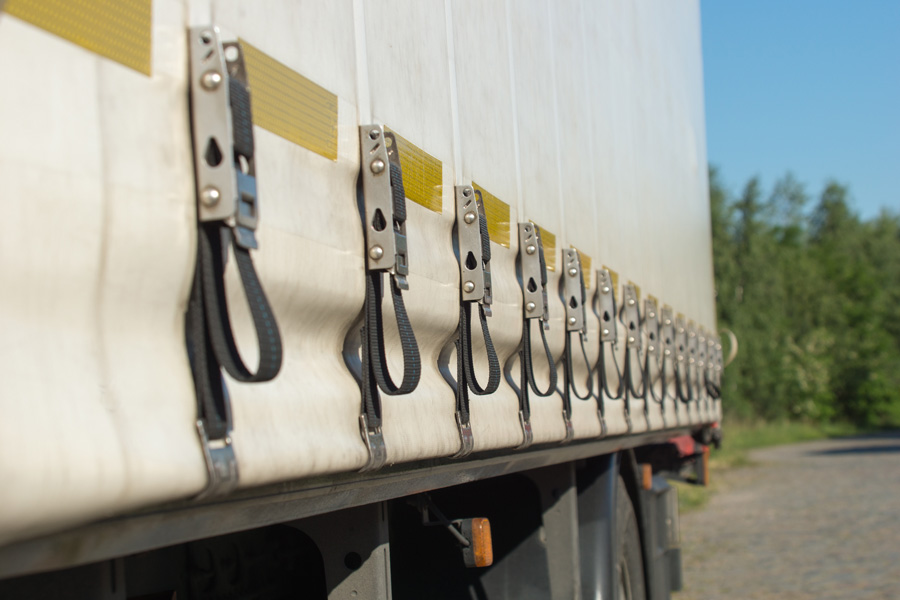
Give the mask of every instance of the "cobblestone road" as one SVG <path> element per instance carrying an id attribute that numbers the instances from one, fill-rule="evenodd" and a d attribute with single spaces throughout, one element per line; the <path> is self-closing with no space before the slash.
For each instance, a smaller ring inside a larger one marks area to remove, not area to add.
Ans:
<path id="1" fill-rule="evenodd" d="M 757 465 L 738 469 L 719 475 L 718 491 L 706 507 L 682 517 L 682 539 L 685 588 L 673 600 L 766 599 L 900 600 L 900 433 L 877 436 L 805 443 L 756 451 L 750 455 Z"/>

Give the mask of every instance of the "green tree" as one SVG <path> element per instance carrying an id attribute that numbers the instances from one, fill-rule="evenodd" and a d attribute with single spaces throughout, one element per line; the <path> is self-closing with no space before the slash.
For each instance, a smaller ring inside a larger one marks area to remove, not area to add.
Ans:
<path id="1" fill-rule="evenodd" d="M 810 212 L 810 197 L 803 185 L 789 172 L 775 183 L 766 199 L 759 178 L 749 179 L 738 198 L 731 199 L 714 167 L 710 169 L 710 197 L 719 326 L 732 329 L 740 339 L 741 353 L 726 373 L 723 392 L 728 413 L 739 417 L 800 418 L 821 420 L 846 419 L 865 425 L 900 424 L 900 220 L 888 211 L 869 221 L 861 221 L 850 207 L 849 188 L 833 180 L 827 183 Z"/>

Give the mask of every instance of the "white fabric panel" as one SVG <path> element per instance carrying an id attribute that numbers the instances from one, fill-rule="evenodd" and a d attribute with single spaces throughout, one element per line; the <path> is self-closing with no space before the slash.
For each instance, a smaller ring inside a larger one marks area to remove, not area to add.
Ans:
<path id="1" fill-rule="evenodd" d="M 632 282 L 709 330 L 715 329 L 698 2 L 552 0 L 376 0 L 274 0 L 258 5 L 237 0 L 155 0 L 153 74 L 148 78 L 5 15 L 0 15 L 0 172 L 5 233 L 0 239 L 0 372 L 11 387 L 0 398 L 0 480 L 14 483 L 0 489 L 0 543 L 199 492 L 207 479 L 195 425 L 196 404 L 185 350 L 183 314 L 195 263 L 195 198 L 186 89 L 186 24 L 216 23 L 338 96 L 338 158 L 330 160 L 255 127 L 261 218 L 254 260 L 280 326 L 284 345 L 283 370 L 272 383 L 246 385 L 228 380 L 236 426 L 233 435 L 243 487 L 358 469 L 368 457 L 358 429 L 360 390 L 340 356 L 345 338 L 359 317 L 364 297 L 363 237 L 357 203 L 359 121 L 383 123 L 443 163 L 441 213 L 408 201 L 409 291 L 403 294 L 423 359 L 421 383 L 410 396 L 382 396 L 388 463 L 449 456 L 459 450 L 454 394 L 438 371 L 438 356 L 453 338 L 459 315 L 459 271 L 453 251 L 454 185 L 474 181 L 511 205 L 510 249 L 493 243 L 494 316 L 488 320 L 501 363 L 514 356 L 522 331 L 521 289 L 516 276 L 517 222 L 531 220 L 556 235 L 556 272 L 549 272 L 550 343 L 557 362 L 564 351 L 564 309 L 560 295 L 561 248 L 576 247 L 593 260 L 587 280 L 589 303 L 597 286 L 593 270 L 605 265 L 619 272 L 619 283 Z M 608 435 L 719 420 L 721 403 L 700 407 L 667 400 L 664 407 L 632 399 L 630 431 L 623 400 L 606 400 Z M 522 441 L 516 394 L 504 381 L 492 397 L 471 396 L 472 427 L 478 451 L 514 447 Z M 556 443 L 564 438 L 561 396 L 531 397 L 534 443 Z M 256 341 L 239 283 L 231 271 L 228 282 L 238 343 L 253 365 Z M 596 402 L 572 399 L 576 438 L 600 435 Z M 389 299 L 385 298 L 386 342 L 391 370 L 399 379 L 403 361 Z M 592 365 L 598 358 L 600 322 L 589 308 L 587 348 Z M 549 377 L 537 330 L 533 325 L 536 374 L 542 388 Z M 487 363 L 476 331 L 476 371 L 486 381 Z M 622 366 L 626 332 L 620 322 L 617 353 Z M 575 349 L 576 381 L 587 374 Z"/>
<path id="2" fill-rule="evenodd" d="M 256 126 L 255 130 L 257 179 L 260 204 L 259 249 L 252 255 L 283 335 L 284 361 L 280 374 L 273 381 L 262 384 L 244 384 L 228 380 L 234 415 L 234 445 L 239 464 L 242 487 L 322 473 L 357 469 L 366 463 L 367 451 L 358 431 L 360 392 L 341 355 L 344 338 L 363 307 L 364 292 L 363 235 L 355 199 L 359 149 L 355 101 L 355 45 L 352 25 L 353 7 L 350 0 L 329 3 L 281 1 L 267 3 L 264 11 L 235 0 L 215 0 L 212 5 L 212 22 L 247 41 L 275 59 L 338 95 L 338 158 L 334 162 Z M 229 269 L 229 301 L 238 311 L 233 320 L 238 342 L 248 361 L 256 353 L 255 334 L 235 268 Z"/>
<path id="3" fill-rule="evenodd" d="M 459 284 L 458 267 L 452 244 L 452 231 L 455 220 L 453 147 L 447 38 L 444 4 L 439 0 L 408 2 L 400 0 L 366 0 L 364 4 L 365 38 L 371 112 L 374 121 L 386 124 L 399 134 L 443 163 L 443 209 L 440 215 L 413 202 L 407 201 L 408 219 L 406 225 L 410 262 L 409 291 L 404 293 L 404 300 L 417 339 L 422 360 L 422 378 L 414 393 L 404 396 L 382 396 L 385 440 L 389 462 L 401 462 L 421 458 L 451 455 L 459 449 L 460 442 L 455 417 L 455 395 L 438 370 L 438 358 L 443 347 L 450 342 L 459 320 Z M 398 377 L 403 367 L 399 339 L 390 319 L 386 319 L 386 340 L 389 364 Z M 385 302 L 385 311 L 391 311 L 390 302 Z"/>
<path id="4" fill-rule="evenodd" d="M 552 38 L 550 49 L 553 60 L 554 85 L 556 92 L 556 119 L 558 147 L 557 158 L 560 173 L 559 190 L 555 196 L 560 204 L 563 217 L 559 240 L 559 248 L 574 246 L 595 261 L 599 251 L 596 203 L 594 199 L 594 185 L 590 158 L 593 152 L 591 136 L 583 134 L 590 124 L 592 108 L 585 79 L 585 42 L 581 24 L 583 18 L 581 0 L 566 0 L 551 4 L 550 19 Z M 573 426 L 576 438 L 589 438 L 601 435 L 601 425 L 598 416 L 596 399 L 580 400 L 573 393 L 571 397 Z M 585 283 L 588 294 L 586 315 L 589 333 L 585 341 L 590 365 L 594 365 L 599 355 L 599 323 L 591 309 L 594 276 L 589 270 L 585 275 Z M 572 334 L 574 377 L 578 391 L 583 395 L 590 368 L 585 362 L 580 350 L 578 335 Z"/>
<path id="5" fill-rule="evenodd" d="M 1 201 L 6 231 L 0 238 L 0 340 L 0 373 L 7 386 L 0 399 L 0 507 L 0 542 L 35 534 L 135 507 L 198 493 L 206 482 L 205 466 L 194 425 L 196 409 L 184 342 L 184 310 L 194 266 L 193 183 L 184 82 L 185 60 L 183 9 L 180 3 L 160 0 L 154 4 L 154 34 L 181 42 L 153 44 L 154 75 L 148 78 L 8 16 L 0 15 L 0 78 L 5 83 L 0 98 L 0 177 L 5 182 Z"/>
<path id="6" fill-rule="evenodd" d="M 461 156 L 462 183 L 474 181 L 511 206 L 510 215 L 510 249 L 492 243 L 493 315 L 488 321 L 492 339 L 502 367 L 517 351 L 522 329 L 522 293 L 515 274 L 518 243 L 516 224 L 518 220 L 515 128 L 508 48 L 505 5 L 498 3 L 486 3 L 479 0 L 451 2 L 454 55 Z M 471 418 L 476 451 L 520 445 L 523 436 L 518 418 L 518 396 L 504 381 L 496 393 L 488 397 L 470 395 Z M 483 384 L 487 379 L 487 363 L 480 334 L 473 333 L 476 373 Z"/>
<path id="7" fill-rule="evenodd" d="M 560 262 L 559 244 L 564 240 L 562 210 L 558 201 L 560 176 L 559 172 L 553 58 L 551 46 L 553 41 L 549 19 L 551 4 L 542 0 L 521 0 L 507 3 L 516 107 L 522 207 L 521 220 L 530 220 L 557 236 L 556 261 Z M 531 394 L 532 424 L 535 443 L 558 441 L 565 437 L 561 397 L 556 394 L 543 398 Z M 548 271 L 547 289 L 550 308 L 550 327 L 547 336 L 554 359 L 558 361 L 564 349 L 564 309 L 558 294 L 560 280 L 558 271 Z M 535 358 L 535 375 L 539 388 L 546 389 L 549 373 L 536 325 L 532 325 L 532 351 Z"/>

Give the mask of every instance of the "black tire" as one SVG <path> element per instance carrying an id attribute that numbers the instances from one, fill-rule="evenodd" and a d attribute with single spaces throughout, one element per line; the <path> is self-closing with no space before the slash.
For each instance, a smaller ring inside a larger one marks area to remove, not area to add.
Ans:
<path id="1" fill-rule="evenodd" d="M 616 533 L 617 559 L 615 572 L 616 594 L 616 600 L 646 600 L 646 594 L 641 543 L 635 511 L 621 475 L 618 479 L 616 505 Z"/>

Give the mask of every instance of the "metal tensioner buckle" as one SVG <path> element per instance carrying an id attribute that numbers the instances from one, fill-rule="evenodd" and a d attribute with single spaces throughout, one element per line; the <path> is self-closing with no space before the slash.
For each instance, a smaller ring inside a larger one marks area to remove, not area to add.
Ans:
<path id="1" fill-rule="evenodd" d="M 196 426 L 201 441 L 209 478 L 206 488 L 195 498 L 199 500 L 205 498 L 227 494 L 235 489 L 239 480 L 239 473 L 230 432 L 222 438 L 210 440 L 207 434 L 203 419 L 197 419 Z"/>
<path id="2" fill-rule="evenodd" d="M 190 28 L 191 99 L 193 138 L 198 195 L 198 217 L 201 222 L 223 221 L 232 229 L 234 241 L 240 248 L 257 249 L 255 234 L 259 219 L 259 209 L 256 184 L 253 136 L 249 89 L 241 45 L 234 37 L 221 32 L 217 26 Z"/>
<path id="3" fill-rule="evenodd" d="M 395 136 L 381 125 L 373 124 L 360 126 L 361 164 L 365 210 L 367 265 L 369 270 L 380 270 L 390 272 L 400 289 L 407 290 L 409 269 L 406 230 L 405 198 L 396 198 L 399 184 L 395 179 L 399 178 L 400 160 Z"/>

